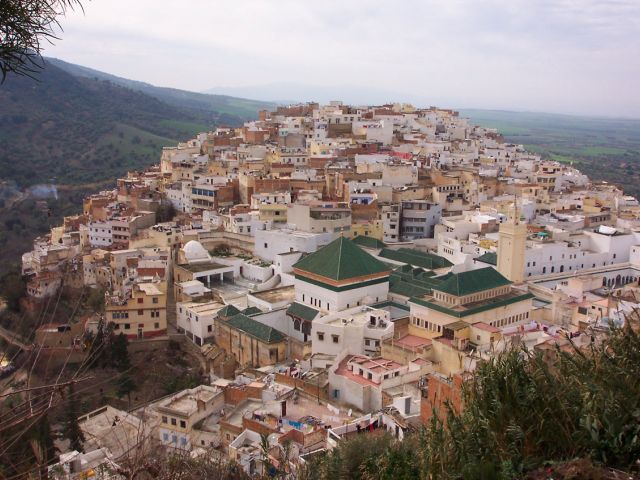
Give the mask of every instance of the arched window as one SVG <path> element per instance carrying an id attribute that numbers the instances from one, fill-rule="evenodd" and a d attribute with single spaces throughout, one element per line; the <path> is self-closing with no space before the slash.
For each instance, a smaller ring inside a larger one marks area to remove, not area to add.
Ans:
<path id="1" fill-rule="evenodd" d="M 300 331 L 300 328 L 301 324 L 300 320 L 296 318 L 295 320 L 294 318 L 294 330 L 299 331 Z"/>

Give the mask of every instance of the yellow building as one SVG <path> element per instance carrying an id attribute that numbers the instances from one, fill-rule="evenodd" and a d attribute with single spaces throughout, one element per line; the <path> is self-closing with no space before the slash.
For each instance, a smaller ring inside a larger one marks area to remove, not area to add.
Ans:
<path id="1" fill-rule="evenodd" d="M 113 296 L 106 299 L 105 315 L 107 323 L 114 323 L 114 333 L 124 333 L 129 339 L 137 339 L 150 338 L 166 334 L 167 330 L 166 309 L 166 281 L 134 284 L 129 297 Z"/>
<path id="2" fill-rule="evenodd" d="M 506 222 L 500 225 L 499 230 L 499 238 L 497 252 L 497 268 L 500 273 L 509 280 L 516 283 L 522 282 L 524 278 L 524 270 L 527 230 L 526 224 L 521 222 L 516 210 L 513 216 Z"/>
<path id="3" fill-rule="evenodd" d="M 262 204 L 258 206 L 259 214 L 259 219 L 262 221 L 267 221 L 287 223 L 287 216 L 288 206 L 285 204 Z"/>
<path id="4" fill-rule="evenodd" d="M 383 222 L 380 220 L 372 220 L 370 221 L 362 221 L 352 222 L 351 227 L 350 238 L 354 238 L 359 236 L 370 237 L 382 241 L 384 233 L 383 228 Z"/>

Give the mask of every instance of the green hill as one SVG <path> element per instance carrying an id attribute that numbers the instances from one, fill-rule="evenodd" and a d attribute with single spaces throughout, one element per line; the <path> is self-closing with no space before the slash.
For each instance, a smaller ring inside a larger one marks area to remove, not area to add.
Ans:
<path id="1" fill-rule="evenodd" d="M 190 110 L 195 114 L 213 115 L 217 117 L 220 123 L 235 125 L 240 121 L 255 119 L 258 111 L 264 109 L 274 109 L 275 103 L 240 98 L 226 95 L 205 94 L 170 88 L 159 87 L 143 82 L 123 78 L 86 67 L 73 64 L 49 57 L 47 62 L 60 68 L 75 76 L 109 81 L 115 84 L 150 95 L 171 105 Z"/>

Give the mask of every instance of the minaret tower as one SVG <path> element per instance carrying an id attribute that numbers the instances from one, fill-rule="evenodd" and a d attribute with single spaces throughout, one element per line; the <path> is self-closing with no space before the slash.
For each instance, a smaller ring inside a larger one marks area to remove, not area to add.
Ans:
<path id="1" fill-rule="evenodd" d="M 504 276 L 515 283 L 521 283 L 524 279 L 524 269 L 527 228 L 525 223 L 521 222 L 517 207 L 518 199 L 516 195 L 513 208 L 506 223 L 500 225 L 499 232 L 499 236 L 497 262 L 497 270 Z"/>

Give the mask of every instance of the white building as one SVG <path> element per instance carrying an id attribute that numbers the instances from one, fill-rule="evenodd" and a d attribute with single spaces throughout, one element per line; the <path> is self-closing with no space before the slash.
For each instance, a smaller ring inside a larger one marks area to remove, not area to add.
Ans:
<path id="1" fill-rule="evenodd" d="M 202 302 L 178 302 L 176 305 L 176 316 L 178 332 L 183 333 L 197 345 L 201 346 L 209 339 L 214 337 L 215 333 L 215 320 L 219 311 L 226 306 L 216 301 Z"/>

